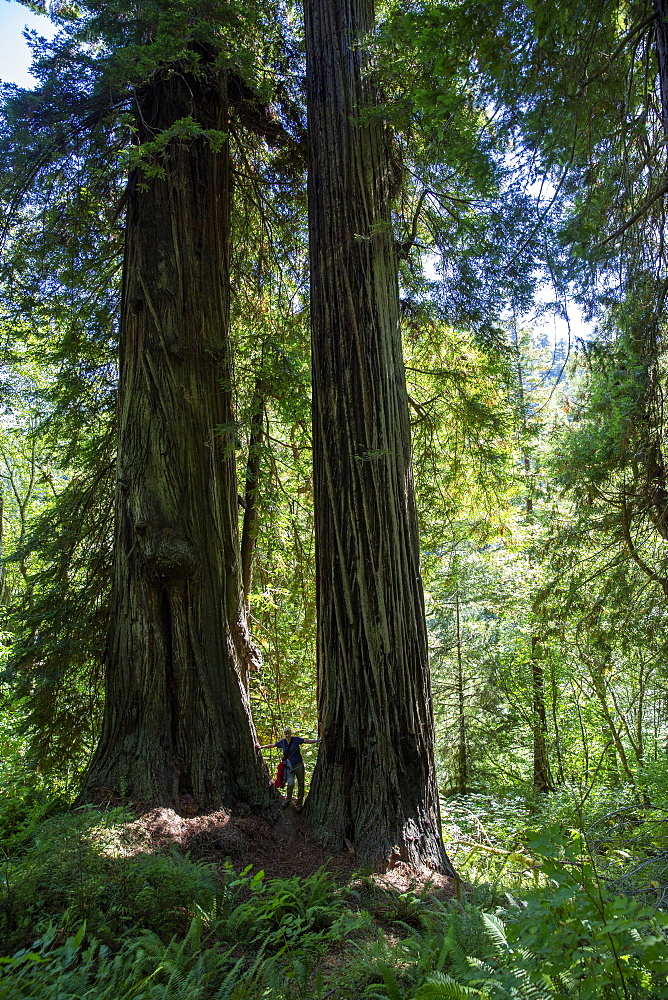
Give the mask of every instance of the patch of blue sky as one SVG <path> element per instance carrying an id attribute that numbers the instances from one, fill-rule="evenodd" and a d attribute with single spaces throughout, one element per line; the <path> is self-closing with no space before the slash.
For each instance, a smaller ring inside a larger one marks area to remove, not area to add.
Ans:
<path id="1" fill-rule="evenodd" d="M 566 344 L 568 350 L 575 347 L 578 341 L 590 341 L 594 331 L 594 324 L 586 320 L 579 304 L 573 297 L 564 299 L 561 295 L 558 302 L 554 302 L 556 293 L 543 281 L 542 285 L 537 279 L 533 310 L 515 318 L 518 327 L 531 330 L 533 339 L 539 342 L 545 339 L 552 346 Z M 431 282 L 439 282 L 441 278 L 440 268 L 441 258 L 439 252 L 429 252 L 422 255 L 422 265 L 425 276 Z M 504 318 L 509 325 L 512 321 L 510 310 Z"/>
<path id="2" fill-rule="evenodd" d="M 13 83 L 24 88 L 33 88 L 37 82 L 30 72 L 32 61 L 32 54 L 24 35 L 25 28 L 36 31 L 39 35 L 51 39 L 56 34 L 57 28 L 47 16 L 35 13 L 15 0 L 0 0 L 0 80 L 4 83 Z"/>

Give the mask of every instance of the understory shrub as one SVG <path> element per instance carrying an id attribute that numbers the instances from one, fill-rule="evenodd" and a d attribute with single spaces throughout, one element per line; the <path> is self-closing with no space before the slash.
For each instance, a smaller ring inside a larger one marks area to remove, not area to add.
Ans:
<path id="1" fill-rule="evenodd" d="M 168 853 L 150 853 L 141 835 L 130 826 L 132 816 L 124 809 L 113 809 L 105 812 L 87 808 L 73 813 L 63 813 L 46 821 L 34 832 L 31 844 L 22 853 L 3 859 L 0 889 L 0 916 L 5 952 L 26 944 L 54 922 L 67 931 L 86 921 L 90 933 L 118 937 L 133 928 L 151 927 L 166 941 L 175 933 L 185 934 L 195 907 L 211 908 L 217 888 L 216 866 L 196 862 L 174 850 Z"/>
<path id="2" fill-rule="evenodd" d="M 640 873 L 656 874 L 646 857 L 658 849 L 664 814 L 654 807 L 625 805 L 593 822 L 596 838 L 565 827 L 563 804 L 557 804 L 555 824 L 546 823 L 549 804 L 496 804 L 488 821 L 480 798 L 456 804 L 461 840 L 467 850 L 481 842 L 499 862 L 487 871 L 495 878 L 460 899 L 438 899 L 429 885 L 400 892 L 388 881 L 360 874 L 342 889 L 324 869 L 306 878 L 269 879 L 248 867 L 237 874 L 228 861 L 220 870 L 173 851 L 156 853 L 128 811 L 85 809 L 53 816 L 40 824 L 3 863 L 0 899 L 7 958 L 0 960 L 0 998 L 59 1000 L 201 1000 L 429 1000 L 475 997 L 485 1000 L 668 1000 L 668 914 L 644 904 L 648 891 L 612 892 L 616 861 L 624 845 L 644 853 Z M 502 809 L 513 807 L 514 824 L 504 847 Z M 477 893 L 486 906 L 473 905 Z"/>
<path id="3" fill-rule="evenodd" d="M 145 932 L 136 939 L 126 941 L 116 953 L 87 932 L 84 923 L 76 933 L 59 944 L 56 930 L 52 927 L 28 950 L 20 952 L 11 958 L 0 959 L 0 1000 L 114 1000 L 232 1000 L 249 1000 L 256 997 L 267 976 L 261 962 L 248 963 L 232 954 L 233 949 L 222 949 L 218 946 L 204 947 L 202 940 L 202 920 L 194 917 L 183 941 L 173 939 L 166 944 L 153 932 Z"/>
<path id="4" fill-rule="evenodd" d="M 367 927 L 371 921 L 367 912 L 352 912 L 346 901 L 347 893 L 340 889 L 326 871 L 321 870 L 309 877 L 265 880 L 263 871 L 252 875 L 250 866 L 237 876 L 229 864 L 224 869 L 221 887 L 216 895 L 215 903 L 209 912 L 199 911 L 215 934 L 223 939 L 242 943 L 247 946 L 260 945 L 271 952 L 299 943 L 300 948 L 311 948 L 324 941 L 330 946 L 348 936 L 354 931 Z"/>
<path id="5" fill-rule="evenodd" d="M 344 939 L 369 924 L 369 914 L 351 911 L 330 876 L 320 872 L 309 878 L 264 881 L 263 873 L 251 874 L 249 868 L 237 876 L 228 864 L 208 912 L 198 905 L 182 941 L 175 936 L 167 943 L 152 930 L 128 935 L 121 941 L 102 940 L 88 932 L 85 922 L 66 940 L 62 928 L 51 925 L 37 941 L 8 958 L 0 959 L 0 1000 L 32 998 L 67 1000 L 214 1000 L 283 1000 L 285 996 L 318 998 L 324 996 L 324 979 L 320 964 L 324 955 L 341 948 Z"/>

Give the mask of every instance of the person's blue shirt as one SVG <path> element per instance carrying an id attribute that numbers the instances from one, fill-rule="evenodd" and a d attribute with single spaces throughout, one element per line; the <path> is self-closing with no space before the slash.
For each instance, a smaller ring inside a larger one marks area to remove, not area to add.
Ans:
<path id="1" fill-rule="evenodd" d="M 300 745 L 305 742 L 303 738 L 293 735 L 290 740 L 283 739 L 276 743 L 275 747 L 283 752 L 283 759 L 288 761 L 291 767 L 293 768 L 303 763 L 300 750 Z"/>

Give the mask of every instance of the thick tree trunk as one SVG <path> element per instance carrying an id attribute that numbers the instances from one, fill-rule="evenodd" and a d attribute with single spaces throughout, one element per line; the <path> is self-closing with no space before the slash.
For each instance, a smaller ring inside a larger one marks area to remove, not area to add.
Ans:
<path id="1" fill-rule="evenodd" d="M 639 483 L 634 482 L 630 493 L 637 494 L 639 484 L 645 494 L 646 511 L 661 539 L 668 540 L 668 469 L 665 456 L 665 429 L 663 387 L 663 376 L 659 362 L 657 340 L 661 337 L 659 329 L 663 307 L 648 313 L 647 321 L 640 326 L 635 339 L 644 379 L 644 411 L 640 439 L 645 474 Z M 653 0 L 656 55 L 664 141 L 668 140 L 668 0 Z M 621 513 L 624 535 L 631 557 L 647 575 L 661 586 L 664 595 L 668 597 L 668 580 L 655 573 L 639 555 L 632 539 L 629 518 L 634 506 L 632 496 L 623 500 Z"/>
<path id="2" fill-rule="evenodd" d="M 170 141 L 154 175 L 134 171 L 129 188 L 120 342 L 119 424 L 114 588 L 106 664 L 106 698 L 102 737 L 88 772 L 82 797 L 95 798 L 103 788 L 149 803 L 182 806 L 210 809 L 243 801 L 260 810 L 273 801 L 269 777 L 255 743 L 243 673 L 249 642 L 241 584 L 229 334 L 230 173 L 227 142 L 217 151 L 202 137 Z M 203 127 L 224 134 L 228 126 L 225 73 L 193 75 L 174 67 L 154 79 L 137 98 L 139 139 L 146 142 L 189 115 Z"/>
<path id="3" fill-rule="evenodd" d="M 364 861 L 383 867 L 399 860 L 452 872 L 442 845 L 433 752 L 433 724 L 412 473 L 408 408 L 398 322 L 397 264 L 390 221 L 390 170 L 383 125 L 373 114 L 372 86 L 364 73 L 360 39 L 374 24 L 373 0 L 309 0 L 305 3 L 309 132 L 309 209 L 313 362 L 313 419 L 318 623 L 319 717 L 323 740 L 307 806 L 307 817 L 333 849 L 349 840 Z"/>
<path id="4" fill-rule="evenodd" d="M 655 40 L 659 78 L 663 125 L 666 135 L 668 135 L 668 0 L 652 0 L 655 13 Z"/>

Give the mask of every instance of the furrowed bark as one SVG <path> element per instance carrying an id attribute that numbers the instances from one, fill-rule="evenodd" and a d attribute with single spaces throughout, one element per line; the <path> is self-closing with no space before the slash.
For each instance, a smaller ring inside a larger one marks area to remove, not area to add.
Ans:
<path id="1" fill-rule="evenodd" d="M 264 399 L 260 384 L 256 383 L 255 391 L 253 396 L 249 438 L 244 499 L 244 512 L 241 542 L 241 559 L 243 592 L 247 613 L 249 609 L 249 599 L 252 582 L 254 554 L 258 528 L 258 507 L 257 503 L 262 450 L 264 415 Z"/>
<path id="2" fill-rule="evenodd" d="M 655 43 L 659 76 L 659 81 L 664 132 L 668 135 L 668 0 L 653 0 L 653 6 L 655 14 Z"/>
<path id="3" fill-rule="evenodd" d="M 102 737 L 87 774 L 82 799 L 94 799 L 111 791 L 145 802 L 182 807 L 187 796 L 189 808 L 212 809 L 244 801 L 257 810 L 269 809 L 273 797 L 268 773 L 256 749 L 243 668 L 249 646 L 240 570 L 229 326 L 230 163 L 227 141 L 217 150 L 203 137 L 171 141 L 157 163 L 160 174 L 135 171 L 129 182 L 121 326 L 114 592 L 106 662 L 106 698 Z M 137 124 L 140 142 L 150 141 L 178 120 L 191 115 L 203 128 L 227 133 L 227 79 L 223 72 L 192 74 L 174 67 L 155 77 L 137 97 Z"/>
<path id="4" fill-rule="evenodd" d="M 383 124 L 373 116 L 374 96 L 359 41 L 374 24 L 373 0 L 309 0 L 305 3 L 309 132 L 309 209 L 313 370 L 313 417 L 318 626 L 319 716 L 323 740 L 306 809 L 310 821 L 333 850 L 349 840 L 362 860 L 382 868 L 399 860 L 453 873 L 442 846 L 433 752 L 433 723 L 412 474 L 409 416 L 398 321 L 397 263 L 390 217 L 391 169 Z"/>

